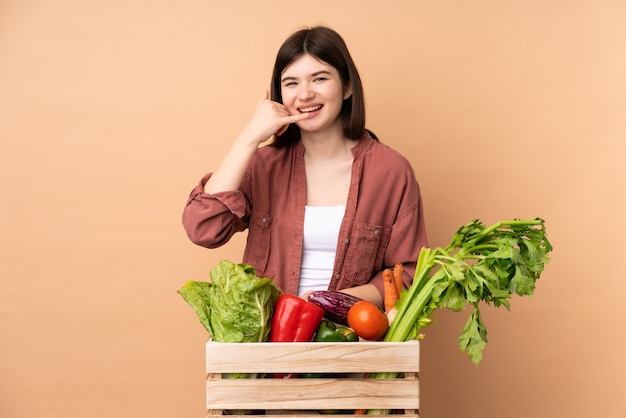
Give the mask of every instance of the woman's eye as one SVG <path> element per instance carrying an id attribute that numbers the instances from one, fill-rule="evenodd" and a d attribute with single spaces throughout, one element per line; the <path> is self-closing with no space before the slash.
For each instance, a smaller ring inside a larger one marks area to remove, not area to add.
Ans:
<path id="1" fill-rule="evenodd" d="M 322 82 L 327 80 L 327 78 L 323 77 L 318 77 L 313 80 L 316 82 Z"/>

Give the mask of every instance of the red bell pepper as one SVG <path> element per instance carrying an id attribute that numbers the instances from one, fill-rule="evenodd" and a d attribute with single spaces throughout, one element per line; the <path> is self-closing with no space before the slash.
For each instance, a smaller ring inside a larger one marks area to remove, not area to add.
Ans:
<path id="1" fill-rule="evenodd" d="M 271 325 L 269 340 L 272 342 L 302 342 L 311 341 L 316 331 L 324 316 L 324 310 L 316 304 L 307 301 L 299 297 L 288 294 L 282 294 L 278 299 L 275 305 Z"/>

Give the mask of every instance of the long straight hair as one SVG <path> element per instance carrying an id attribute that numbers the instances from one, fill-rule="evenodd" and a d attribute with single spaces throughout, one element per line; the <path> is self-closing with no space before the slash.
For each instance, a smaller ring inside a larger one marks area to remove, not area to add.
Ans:
<path id="1" fill-rule="evenodd" d="M 339 117 L 341 118 L 344 137 L 358 141 L 365 133 L 365 107 L 363 89 L 359 74 L 343 39 L 338 33 L 328 27 L 317 26 L 311 28 L 299 30 L 292 35 L 283 43 L 278 52 L 272 74 L 271 87 L 271 100 L 282 103 L 281 80 L 283 70 L 304 54 L 308 54 L 332 66 L 338 71 L 344 91 L 349 84 L 353 92 L 351 96 L 344 100 Z M 278 147 L 282 147 L 299 140 L 301 136 L 300 129 L 295 124 L 291 124 L 281 136 L 275 136 L 272 145 Z"/>

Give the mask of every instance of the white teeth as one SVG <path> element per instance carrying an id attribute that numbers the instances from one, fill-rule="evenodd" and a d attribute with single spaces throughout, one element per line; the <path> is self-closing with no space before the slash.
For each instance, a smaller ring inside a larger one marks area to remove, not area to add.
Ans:
<path id="1" fill-rule="evenodd" d="M 312 112 L 321 109 L 322 106 L 320 105 L 316 105 L 318 106 L 313 106 L 305 108 L 299 108 L 300 112 L 305 113 Z"/>

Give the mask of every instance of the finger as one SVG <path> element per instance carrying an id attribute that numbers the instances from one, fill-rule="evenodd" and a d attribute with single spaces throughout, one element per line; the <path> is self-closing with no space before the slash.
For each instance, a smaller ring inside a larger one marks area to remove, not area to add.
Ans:
<path id="1" fill-rule="evenodd" d="M 276 133 L 277 137 L 283 134 L 288 128 L 291 123 L 294 123 L 304 119 L 308 118 L 308 114 L 304 112 L 304 114 L 293 115 L 284 117 L 283 120 L 288 123 L 287 124 L 281 127 Z"/>
<path id="2" fill-rule="evenodd" d="M 306 119 L 309 117 L 309 113 L 300 113 L 302 114 L 291 115 L 285 118 L 289 123 L 294 123 L 304 119 Z"/>

